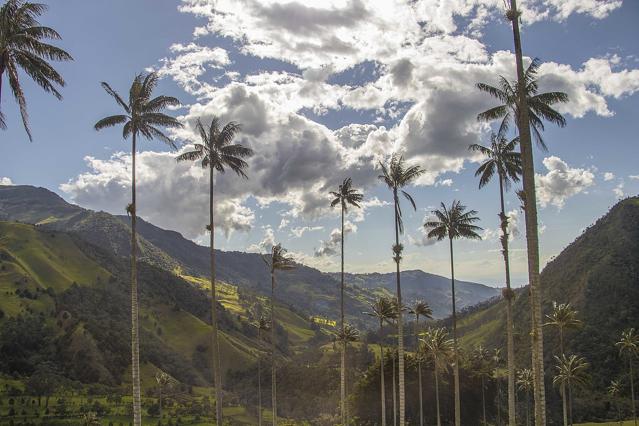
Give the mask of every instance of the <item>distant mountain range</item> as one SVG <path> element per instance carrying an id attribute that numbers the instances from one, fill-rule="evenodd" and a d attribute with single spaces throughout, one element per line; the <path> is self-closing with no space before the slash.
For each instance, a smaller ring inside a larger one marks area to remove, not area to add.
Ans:
<path id="1" fill-rule="evenodd" d="M 56 194 L 46 189 L 29 186 L 0 186 L 0 220 L 25 222 L 36 225 L 41 229 L 73 233 L 88 242 L 121 257 L 127 257 L 130 249 L 130 219 L 126 216 L 118 216 L 103 212 L 96 212 L 68 203 Z M 138 231 L 140 236 L 141 260 L 171 272 L 180 270 L 185 274 L 198 277 L 207 276 L 210 271 L 208 248 L 196 244 L 174 231 L 165 230 L 143 220 L 139 220 Z M 281 274 L 278 278 L 278 295 L 282 301 L 309 315 L 318 315 L 333 319 L 337 317 L 338 280 L 335 275 L 299 264 L 295 270 Z M 259 253 L 227 252 L 216 250 L 217 279 L 266 296 L 270 290 L 270 278 Z M 450 282 L 447 278 L 419 271 L 404 271 L 402 275 L 405 300 L 422 299 L 431 304 L 436 317 L 445 317 L 450 311 Z M 394 274 L 347 274 L 346 310 L 352 315 L 350 321 L 361 326 L 367 319 L 361 317 L 361 312 L 367 309 L 367 304 L 379 292 L 394 294 Z M 481 302 L 498 295 L 498 290 L 484 285 L 470 282 L 459 282 L 459 306 L 463 308 Z"/>

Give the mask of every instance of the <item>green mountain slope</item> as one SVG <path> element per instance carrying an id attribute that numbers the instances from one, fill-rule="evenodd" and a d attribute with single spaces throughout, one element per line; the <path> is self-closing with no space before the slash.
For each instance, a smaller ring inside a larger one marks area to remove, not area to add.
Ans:
<path id="1" fill-rule="evenodd" d="M 125 379 L 130 357 L 130 303 L 127 260 L 85 242 L 77 235 L 57 232 L 15 222 L 0 222 L 0 325 L 0 351 L 3 356 L 0 371 L 6 374 L 29 375 L 39 363 L 45 362 L 57 365 L 67 378 L 86 383 L 120 384 Z M 142 361 L 168 372 L 182 382 L 194 385 L 204 385 L 209 382 L 210 336 L 210 301 L 207 290 L 191 278 L 187 279 L 153 265 L 140 263 L 139 277 L 141 308 L 141 341 Z M 259 354 L 266 351 L 266 342 L 258 341 L 253 323 L 255 313 L 263 309 L 266 301 L 251 293 L 238 294 L 236 287 L 222 284 L 222 306 L 220 320 L 222 330 L 221 347 L 225 370 L 230 372 L 251 368 Z M 285 356 L 316 335 L 309 320 L 281 305 L 278 309 L 278 319 L 282 327 L 278 332 L 278 346 Z M 35 347 L 10 337 L 25 327 L 36 327 L 44 336 L 42 345 Z"/>
<path id="2" fill-rule="evenodd" d="M 591 363 L 592 386 L 594 393 L 580 403 L 580 411 L 598 408 L 609 381 L 624 374 L 623 365 L 620 361 L 614 344 L 619 338 L 622 330 L 639 325 L 639 197 L 633 197 L 620 202 L 594 224 L 587 229 L 544 268 L 541 275 L 543 306 L 544 315 L 550 312 L 553 302 L 564 303 L 569 302 L 578 312 L 579 319 L 583 321 L 583 326 L 576 330 L 567 331 L 566 352 L 581 354 Z M 480 343 L 488 347 L 505 347 L 505 309 L 503 299 L 472 308 L 460 318 L 459 325 L 463 345 L 468 348 Z M 528 289 L 524 288 L 518 291 L 514 307 L 518 366 L 528 366 L 530 358 L 529 347 L 529 332 L 530 322 Z M 547 375 L 552 373 L 552 355 L 558 352 L 558 333 L 554 328 L 544 328 L 544 345 Z"/>

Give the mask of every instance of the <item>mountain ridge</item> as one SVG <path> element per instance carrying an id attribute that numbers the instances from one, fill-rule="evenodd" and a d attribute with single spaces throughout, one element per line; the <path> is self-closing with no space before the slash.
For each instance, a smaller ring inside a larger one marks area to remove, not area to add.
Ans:
<path id="1" fill-rule="evenodd" d="M 24 186 L 0 186 L 0 218 L 35 224 L 44 229 L 76 233 L 89 242 L 108 249 L 120 256 L 128 256 L 130 248 L 130 217 L 93 211 L 67 202 L 58 195 L 44 188 Z M 160 228 L 140 218 L 138 224 L 140 251 L 140 260 L 170 271 L 183 270 L 189 275 L 206 276 L 210 273 L 209 249 L 183 237 L 179 232 Z M 339 282 L 333 275 L 301 264 L 295 269 L 279 276 L 281 300 L 310 314 L 337 319 L 337 306 L 334 302 L 338 296 Z M 259 254 L 235 251 L 229 252 L 216 249 L 216 267 L 218 279 L 266 295 L 270 290 L 270 277 Z M 425 299 L 432 305 L 437 316 L 447 316 L 451 298 L 442 287 L 443 282 L 449 283 L 449 279 L 424 272 L 422 278 L 426 277 L 436 281 L 437 291 L 428 292 L 410 291 L 411 271 L 407 271 L 407 280 L 408 298 Z M 347 286 L 345 303 L 347 311 L 351 313 L 350 321 L 359 326 L 365 326 L 370 319 L 362 319 L 359 313 L 367 309 L 369 303 L 373 298 L 375 288 L 369 284 L 361 287 Z M 465 282 L 469 285 L 467 294 L 461 293 L 461 306 L 469 306 L 495 296 L 499 292 L 481 284 Z M 387 292 L 395 293 L 390 287 L 385 287 Z M 476 288 L 478 295 L 473 294 Z"/>

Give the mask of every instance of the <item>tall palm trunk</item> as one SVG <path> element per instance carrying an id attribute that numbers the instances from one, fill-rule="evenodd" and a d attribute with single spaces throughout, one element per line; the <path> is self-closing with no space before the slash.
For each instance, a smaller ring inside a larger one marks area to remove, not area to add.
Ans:
<path id="1" fill-rule="evenodd" d="M 435 360 L 435 365 L 434 370 L 435 380 L 436 402 L 436 410 L 437 422 L 437 426 L 441 426 L 440 402 L 439 391 L 439 377 L 438 373 L 437 360 Z"/>
<path id="2" fill-rule="evenodd" d="M 400 277 L 400 257 L 398 253 L 396 256 L 396 273 L 398 310 L 397 314 L 398 328 L 398 344 L 399 394 L 399 408 L 400 412 L 399 417 L 400 426 L 405 426 L 405 388 L 404 365 L 404 353 L 402 307 L 402 301 Z M 397 247 L 399 247 L 399 227 L 398 204 L 399 202 L 396 188 L 394 191 L 395 213 L 395 242 Z"/>
<path id="3" fill-rule="evenodd" d="M 341 400 L 341 408 L 342 424 L 347 425 L 346 400 L 346 352 L 345 325 L 344 300 L 344 204 L 342 201 L 341 210 L 341 266 L 340 309 L 341 331 L 342 335 L 341 356 L 340 382 Z"/>
<path id="4" fill-rule="evenodd" d="M 392 354 L 392 381 L 393 403 L 393 426 L 397 426 L 397 388 L 396 365 L 396 359 L 395 352 L 393 349 Z"/>
<path id="5" fill-rule="evenodd" d="M 223 403 L 222 398 L 221 366 L 220 357 L 218 335 L 217 302 L 215 278 L 216 280 L 216 275 L 214 240 L 215 231 L 214 224 L 214 170 L 212 165 L 209 172 L 210 181 L 209 211 L 210 219 L 210 259 L 211 275 L 210 279 L 211 295 L 212 344 L 213 371 L 215 392 L 216 414 L 216 423 L 221 425 L 223 421 L 222 412 Z"/>
<path id="6" fill-rule="evenodd" d="M 517 77 L 519 104 L 519 117 L 516 117 L 519 131 L 522 167 L 522 177 L 525 195 L 524 210 L 526 214 L 526 243 L 528 251 L 528 278 L 530 285 L 530 289 L 532 313 L 532 362 L 534 381 L 535 411 L 535 425 L 540 426 L 546 426 L 546 393 L 544 381 L 544 347 L 542 325 L 541 300 L 541 285 L 539 279 L 539 236 L 537 220 L 537 196 L 535 192 L 535 167 L 533 162 L 532 143 L 530 135 L 530 125 L 526 95 L 526 89 L 521 41 L 519 30 L 519 13 L 517 9 L 517 0 L 510 0 L 510 6 L 509 17 L 512 23 L 515 48 L 515 56 L 517 68 Z"/>
<path id="7" fill-rule="evenodd" d="M 507 230 L 507 218 L 505 212 L 503 178 L 500 172 L 499 180 L 501 213 L 500 217 L 502 233 L 502 245 L 505 268 L 505 274 L 507 293 L 506 297 L 507 341 L 507 358 L 508 380 L 508 402 L 509 426 L 516 426 L 516 409 L 515 366 L 514 341 L 513 330 L 514 331 L 512 305 L 513 293 L 511 287 L 508 240 L 509 236 Z"/>
<path id="8" fill-rule="evenodd" d="M 632 360 L 632 356 L 630 356 L 629 359 L 630 384 L 631 386 L 631 405 L 633 413 L 634 425 L 637 426 L 637 419 L 635 401 L 634 382 L 633 365 Z"/>
<path id="9" fill-rule="evenodd" d="M 416 314 L 415 347 L 415 355 L 417 359 L 418 381 L 419 410 L 420 421 L 420 426 L 423 426 L 423 422 L 424 418 L 423 413 L 423 397 L 422 376 L 421 359 L 419 355 L 419 314 Z"/>
<path id="10" fill-rule="evenodd" d="M 568 406 L 569 418 L 569 422 L 570 426 L 572 426 L 573 425 L 572 410 L 573 403 L 572 398 L 572 393 L 570 379 L 568 382 Z"/>
<path id="11" fill-rule="evenodd" d="M 385 384 L 385 380 L 384 375 L 385 377 L 384 364 L 384 349 L 380 339 L 380 376 L 381 398 L 381 420 L 382 426 L 386 426 L 386 405 Z M 382 325 L 380 321 L 380 334 L 381 336 Z"/>
<path id="12" fill-rule="evenodd" d="M 485 394 L 485 379 L 483 373 L 481 377 L 482 397 L 482 404 L 483 424 L 484 426 L 487 425 L 486 417 L 486 413 Z"/>
<path id="13" fill-rule="evenodd" d="M 262 403 L 261 382 L 261 356 L 258 356 L 258 426 L 262 426 Z"/>
<path id="14" fill-rule="evenodd" d="M 533 156 L 529 118 L 525 88 L 526 88 L 523 64 L 523 58 L 519 26 L 519 17 L 517 9 L 516 0 L 511 0 L 511 9 L 508 13 L 512 23 L 515 51 L 518 82 L 519 112 L 519 117 L 516 117 L 519 130 L 525 200 L 524 207 L 525 213 L 529 282 L 531 290 L 531 296 L 532 316 L 531 320 L 532 330 L 532 363 L 534 378 L 534 390 L 535 422 L 537 426 L 546 426 L 546 411 L 544 373 L 542 320 L 541 303 L 541 292 L 539 274 L 539 252 L 538 225 Z"/>
<path id="15" fill-rule="evenodd" d="M 562 396 L 563 420 L 564 426 L 568 426 L 568 410 L 566 396 L 566 388 L 563 382 L 560 387 L 560 392 Z M 560 324 L 559 328 L 560 346 L 560 355 L 563 359 L 564 354 L 563 335 L 563 328 Z"/>
<path id="16" fill-rule="evenodd" d="M 277 405 L 276 382 L 276 362 L 275 358 L 276 356 L 275 349 L 276 351 L 275 342 L 275 310 L 274 305 L 275 291 L 275 277 L 273 269 L 271 272 L 272 289 L 271 294 L 271 346 L 272 366 L 271 370 L 272 380 L 272 410 L 273 426 L 277 426 Z"/>
<path id="17" fill-rule="evenodd" d="M 131 325 L 132 339 L 132 378 L 133 408 L 134 426 L 141 426 L 141 398 L 139 360 L 139 316 L 137 274 L 137 245 L 136 222 L 137 209 L 136 202 L 136 132 L 132 133 L 132 193 L 130 215 L 131 213 L 131 317 L 132 321 Z"/>
<path id="18" fill-rule="evenodd" d="M 455 426 L 461 426 L 461 414 L 460 393 L 459 370 L 458 345 L 457 340 L 457 333 L 456 302 L 455 289 L 454 266 L 453 239 L 449 237 L 450 249 L 451 271 L 452 306 L 453 334 L 453 364 L 455 400 Z"/>
<path id="19" fill-rule="evenodd" d="M 161 426 L 162 422 L 162 385 L 160 385 L 159 388 L 159 419 L 158 424 Z"/>

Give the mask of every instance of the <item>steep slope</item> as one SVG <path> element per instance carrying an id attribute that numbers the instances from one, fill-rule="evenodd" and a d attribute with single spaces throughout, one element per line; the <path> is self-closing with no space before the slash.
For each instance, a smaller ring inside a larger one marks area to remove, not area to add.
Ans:
<path id="1" fill-rule="evenodd" d="M 452 305 L 451 296 L 451 279 L 417 270 L 402 271 L 401 280 L 403 297 L 409 304 L 411 300 L 422 299 L 430 303 L 433 309 L 434 318 L 442 318 L 450 315 Z M 485 285 L 463 281 L 456 281 L 456 299 L 460 309 L 474 305 L 498 295 L 500 290 Z M 349 285 L 372 290 L 380 287 L 394 293 L 396 285 L 396 278 L 394 273 L 372 273 L 368 274 L 346 274 L 345 281 Z M 334 274 L 337 279 L 340 274 Z"/>
<path id="2" fill-rule="evenodd" d="M 564 303 L 569 302 L 577 311 L 583 325 L 580 329 L 567 332 L 566 351 L 582 354 L 592 364 L 593 388 L 604 389 L 610 379 L 620 376 L 622 369 L 614 343 L 618 340 L 623 329 L 639 324 L 639 229 L 639 197 L 633 197 L 620 202 L 581 235 L 545 267 L 541 275 L 544 314 L 550 313 L 553 302 Z M 462 340 L 467 347 L 480 343 L 490 347 L 505 347 L 504 324 L 504 302 L 500 300 L 474 308 L 462 317 L 459 324 Z M 527 289 L 518 290 L 515 305 L 516 340 L 520 365 L 529 365 L 529 299 Z M 550 362 L 558 347 L 558 337 L 556 329 L 546 328 L 544 334 L 545 359 Z"/>

